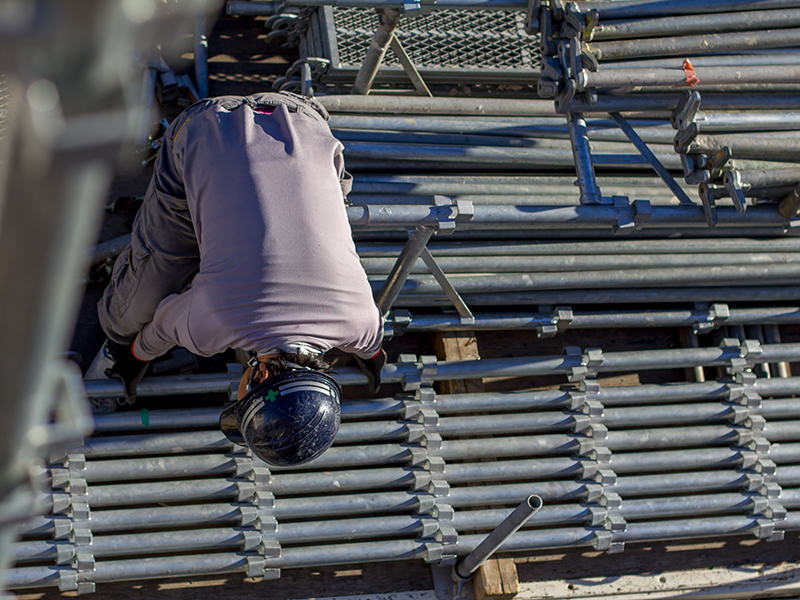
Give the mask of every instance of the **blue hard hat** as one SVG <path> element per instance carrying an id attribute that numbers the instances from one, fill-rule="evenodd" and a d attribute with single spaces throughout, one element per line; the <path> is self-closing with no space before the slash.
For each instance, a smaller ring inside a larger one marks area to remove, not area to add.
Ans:
<path id="1" fill-rule="evenodd" d="M 341 388 L 335 380 L 326 374 L 310 369 L 301 369 L 282 373 L 267 379 L 256 386 L 241 399 L 224 410 L 220 417 L 220 426 L 224 434 L 234 443 L 248 446 L 255 455 L 267 463 L 276 466 L 291 466 L 307 462 L 319 456 L 330 447 L 338 431 L 340 422 Z"/>

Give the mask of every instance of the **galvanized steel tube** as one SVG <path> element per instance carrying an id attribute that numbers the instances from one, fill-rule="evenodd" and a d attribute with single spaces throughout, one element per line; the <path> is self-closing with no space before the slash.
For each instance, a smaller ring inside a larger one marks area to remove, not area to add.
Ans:
<path id="1" fill-rule="evenodd" d="M 471 578 L 472 574 L 530 518 L 542 507 L 542 501 L 540 497 L 531 495 L 524 501 L 505 519 L 473 550 L 462 560 L 453 567 L 453 574 L 464 581 Z"/>
<path id="2" fill-rule="evenodd" d="M 598 22 L 591 34 L 591 40 L 611 40 L 679 35 L 704 34 L 710 31 L 717 33 L 800 26 L 800 9 L 783 9 L 781 10 L 761 10 L 742 12 L 703 14 L 697 14 L 690 16 L 673 16 L 669 17 L 633 19 L 615 22 Z"/>
<path id="3" fill-rule="evenodd" d="M 696 54 L 707 54 L 766 48 L 780 48 L 800 45 L 800 29 L 788 28 L 756 31 L 735 32 L 627 40 L 603 41 L 588 44 L 590 51 L 601 61 L 654 56 L 680 56 Z"/>

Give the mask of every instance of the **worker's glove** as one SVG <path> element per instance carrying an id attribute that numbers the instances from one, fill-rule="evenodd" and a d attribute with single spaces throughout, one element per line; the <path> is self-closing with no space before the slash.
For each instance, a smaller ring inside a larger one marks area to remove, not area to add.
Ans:
<path id="1" fill-rule="evenodd" d="M 125 399 L 128 404 L 133 404 L 136 399 L 137 386 L 143 377 L 149 365 L 149 361 L 142 361 L 134 357 L 132 350 L 132 344 L 117 344 L 108 339 L 108 347 L 111 355 L 115 361 L 112 367 L 106 369 L 105 374 L 110 378 L 116 378 L 122 380 L 124 387 Z"/>
<path id="2" fill-rule="evenodd" d="M 376 355 L 368 359 L 362 359 L 356 355 L 356 360 L 362 373 L 368 378 L 368 388 L 371 393 L 378 393 L 381 382 L 381 371 L 387 360 L 386 352 L 381 348 Z"/>

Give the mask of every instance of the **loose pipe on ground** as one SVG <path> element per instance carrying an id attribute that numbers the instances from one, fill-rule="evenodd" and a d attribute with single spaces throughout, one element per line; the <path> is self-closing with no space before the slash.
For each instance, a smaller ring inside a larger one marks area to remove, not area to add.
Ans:
<path id="1" fill-rule="evenodd" d="M 532 495 L 527 498 L 463 559 L 454 566 L 452 573 L 456 580 L 465 581 L 471 578 L 475 571 L 493 554 L 530 518 L 542 507 L 542 498 Z"/>

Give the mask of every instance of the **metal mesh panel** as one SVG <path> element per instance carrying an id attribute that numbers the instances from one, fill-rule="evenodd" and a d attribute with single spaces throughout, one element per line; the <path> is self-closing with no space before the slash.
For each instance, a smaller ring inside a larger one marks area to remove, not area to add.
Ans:
<path id="1" fill-rule="evenodd" d="M 435 11 L 427 15 L 403 19 L 396 33 L 417 68 L 433 69 L 437 68 L 510 69 L 530 72 L 539 70 L 540 58 L 538 36 L 530 36 L 524 31 L 524 13 L 515 11 Z M 333 16 L 341 68 L 358 67 L 361 63 L 378 22 L 376 13 L 373 9 L 334 8 Z M 384 60 L 385 65 L 400 65 L 390 48 Z"/>

